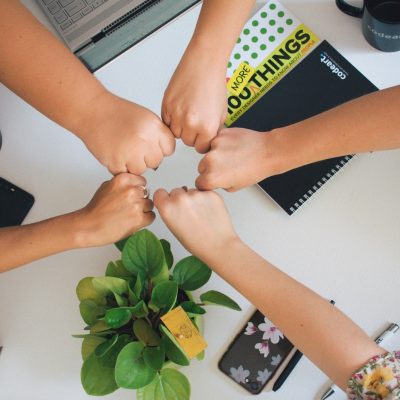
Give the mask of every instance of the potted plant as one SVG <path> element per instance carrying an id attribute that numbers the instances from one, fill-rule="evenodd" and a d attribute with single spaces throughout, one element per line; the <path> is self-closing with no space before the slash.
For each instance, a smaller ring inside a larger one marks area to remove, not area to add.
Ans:
<path id="1" fill-rule="evenodd" d="M 120 387 L 137 390 L 137 400 L 186 400 L 190 398 L 190 386 L 188 378 L 175 367 L 190 365 L 190 360 L 176 338 L 162 322 L 161 318 L 176 307 L 180 306 L 200 332 L 202 331 L 202 316 L 206 313 L 205 306 L 214 304 L 240 310 L 236 302 L 220 292 L 211 290 L 200 295 L 200 302 L 196 302 L 190 292 L 206 284 L 212 273 L 209 267 L 196 257 L 190 256 L 179 261 L 173 269 L 173 257 L 168 241 L 158 238 L 148 230 L 142 230 L 115 245 L 121 250 L 122 255 L 120 260 L 109 263 L 104 277 L 85 277 L 79 283 L 76 290 L 80 302 L 79 309 L 86 326 L 87 333 L 75 337 L 83 338 L 81 380 L 87 394 L 100 396 L 111 393 Z M 197 355 L 197 359 L 203 359 L 204 351 Z"/>

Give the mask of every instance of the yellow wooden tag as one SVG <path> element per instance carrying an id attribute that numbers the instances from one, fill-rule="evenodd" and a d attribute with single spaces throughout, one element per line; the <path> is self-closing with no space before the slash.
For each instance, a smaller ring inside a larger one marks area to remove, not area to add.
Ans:
<path id="1" fill-rule="evenodd" d="M 193 358 L 204 350 L 207 346 L 205 339 L 201 335 L 198 330 L 182 307 L 178 306 L 160 318 L 162 321 L 174 336 L 189 358 Z"/>
<path id="2" fill-rule="evenodd" d="M 239 95 L 245 87 L 250 79 L 253 75 L 255 73 L 255 69 L 246 63 L 242 62 L 236 69 L 234 74 L 229 80 L 227 84 L 228 91 L 232 94 Z"/>

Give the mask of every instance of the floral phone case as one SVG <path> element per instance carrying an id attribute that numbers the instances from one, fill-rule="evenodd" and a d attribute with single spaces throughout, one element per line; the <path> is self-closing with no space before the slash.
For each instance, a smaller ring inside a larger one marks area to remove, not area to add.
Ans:
<path id="1" fill-rule="evenodd" d="M 267 384 L 278 377 L 283 365 L 287 363 L 289 355 L 293 354 L 295 350 L 294 346 L 288 339 L 284 337 L 281 331 L 269 321 L 266 317 L 256 310 L 249 320 L 234 339 L 220 360 L 218 365 L 220 370 L 252 394 L 258 394 L 265 388 Z"/>

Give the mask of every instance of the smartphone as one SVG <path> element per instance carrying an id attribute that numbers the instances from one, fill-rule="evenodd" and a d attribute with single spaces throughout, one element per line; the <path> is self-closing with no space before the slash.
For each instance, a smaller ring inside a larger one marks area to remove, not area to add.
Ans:
<path id="1" fill-rule="evenodd" d="M 0 228 L 4 227 L 20 225 L 23 221 L 34 203 L 34 197 L 29 193 L 0 177 Z"/>
<path id="2" fill-rule="evenodd" d="M 226 351 L 221 358 L 218 364 L 219 369 L 230 378 L 245 389 L 252 394 L 258 394 L 263 390 L 272 390 L 274 384 L 293 356 L 296 353 L 296 349 L 290 341 L 262 314 L 257 309 L 233 340 Z"/>

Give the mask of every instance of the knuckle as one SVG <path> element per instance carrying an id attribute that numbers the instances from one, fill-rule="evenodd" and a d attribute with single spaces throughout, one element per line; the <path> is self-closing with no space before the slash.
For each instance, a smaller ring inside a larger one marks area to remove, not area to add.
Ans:
<path id="1" fill-rule="evenodd" d="M 136 202 L 138 199 L 138 192 L 136 188 L 132 187 L 128 187 L 126 190 L 126 197 L 130 202 L 134 203 L 133 206 L 135 208 L 137 207 L 137 203 Z"/>
<path id="2" fill-rule="evenodd" d="M 213 123 L 208 122 L 204 122 L 201 127 L 201 132 L 204 137 L 210 138 L 210 139 L 215 137 L 217 134 L 219 126 L 219 123 L 218 125 Z"/>
<path id="3" fill-rule="evenodd" d="M 163 218 L 168 218 L 171 213 L 171 204 L 168 202 L 160 202 L 157 206 L 157 208 L 160 214 Z"/>
<path id="4" fill-rule="evenodd" d="M 188 196 L 185 192 L 185 194 L 179 195 L 177 199 L 177 203 L 179 207 L 186 208 L 191 204 L 191 199 L 189 194 Z"/>
<path id="5" fill-rule="evenodd" d="M 174 153 L 176 144 L 174 136 L 173 138 L 172 136 L 170 140 L 169 138 L 169 143 L 167 145 L 165 149 L 165 155 L 168 156 L 172 155 Z"/>
<path id="6" fill-rule="evenodd" d="M 131 211 L 133 216 L 135 217 L 139 217 L 139 219 L 143 216 L 142 208 L 139 203 L 135 202 L 131 207 Z"/>
<path id="7" fill-rule="evenodd" d="M 194 138 L 191 132 L 184 132 L 186 133 L 182 134 L 181 139 L 185 145 L 189 146 L 193 146 L 194 142 Z"/>
<path id="8" fill-rule="evenodd" d="M 208 187 L 212 187 L 213 188 L 218 186 L 219 184 L 219 178 L 218 174 L 212 171 L 213 172 L 208 173 L 205 178 L 205 183 Z"/>
<path id="9" fill-rule="evenodd" d="M 218 161 L 218 156 L 214 153 L 216 152 L 211 152 L 207 154 L 206 166 L 210 169 L 210 168 L 213 169 L 217 163 Z"/>
<path id="10" fill-rule="evenodd" d="M 130 175 L 130 176 L 132 179 L 132 184 L 137 185 L 145 186 L 147 185 L 147 181 L 144 177 L 139 175 L 140 176 L 134 175 Z"/>
<path id="11" fill-rule="evenodd" d="M 198 125 L 199 125 L 199 120 L 197 112 L 189 111 L 185 114 L 185 116 L 184 121 L 186 126 L 190 127 L 194 127 Z"/>
<path id="12" fill-rule="evenodd" d="M 121 173 L 117 175 L 116 175 L 114 179 L 115 182 L 118 187 L 122 187 L 128 185 L 129 181 L 129 175 L 125 173 Z"/>

